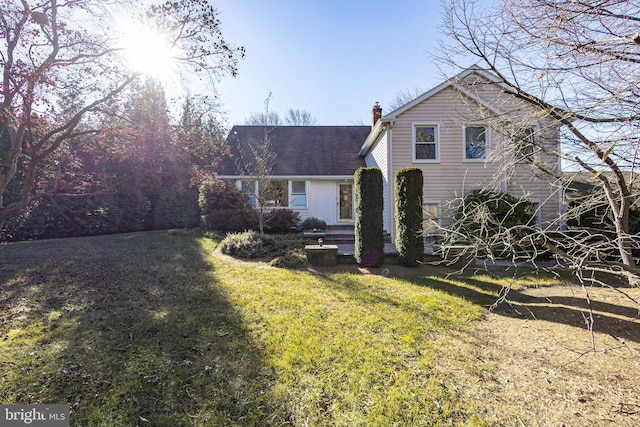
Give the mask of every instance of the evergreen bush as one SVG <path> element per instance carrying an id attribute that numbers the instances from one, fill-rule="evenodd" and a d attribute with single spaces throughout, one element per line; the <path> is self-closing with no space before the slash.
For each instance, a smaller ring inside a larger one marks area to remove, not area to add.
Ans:
<path id="1" fill-rule="evenodd" d="M 207 229 L 222 232 L 239 232 L 254 228 L 256 223 L 255 213 L 249 204 L 245 195 L 232 184 L 226 182 L 216 178 L 203 183 L 200 188 L 199 201 L 199 206 L 204 217 Z"/>
<path id="2" fill-rule="evenodd" d="M 355 202 L 355 243 L 354 256 L 359 265 L 366 267 L 380 266 L 384 260 L 383 201 L 383 183 L 381 170 L 377 168 L 360 168 L 354 173 Z"/>
<path id="3" fill-rule="evenodd" d="M 500 258 L 511 258 L 515 256 L 528 256 L 532 248 L 523 246 L 523 238 L 534 231 L 535 223 L 534 207 L 532 202 L 512 195 L 508 193 L 490 190 L 474 190 L 464 199 L 455 216 L 455 226 L 456 234 L 464 236 L 479 247 L 482 256 L 488 256 Z"/>
<path id="4" fill-rule="evenodd" d="M 298 212 L 288 209 L 272 209 L 267 215 L 265 225 L 265 232 L 276 234 L 289 233 L 293 232 L 298 229 L 300 222 L 300 216 Z"/>
<path id="5" fill-rule="evenodd" d="M 395 244 L 398 254 L 398 262 L 403 265 L 410 266 L 415 266 L 424 259 L 424 241 L 422 235 L 422 222 L 423 178 L 422 171 L 417 168 L 405 168 L 398 171 L 395 176 L 394 189 Z"/>
<path id="6" fill-rule="evenodd" d="M 222 253 L 233 256 L 252 259 L 257 258 L 269 258 L 286 255 L 288 251 L 298 248 L 302 244 L 302 240 L 292 240 L 280 237 L 274 237 L 267 235 L 262 235 L 254 231 L 249 231 L 241 233 L 230 233 L 221 241 L 220 246 Z"/>
<path id="7" fill-rule="evenodd" d="M 327 226 L 326 221 L 322 220 L 315 217 L 310 217 L 305 219 L 302 223 L 300 227 L 302 231 L 322 231 L 326 230 Z"/>

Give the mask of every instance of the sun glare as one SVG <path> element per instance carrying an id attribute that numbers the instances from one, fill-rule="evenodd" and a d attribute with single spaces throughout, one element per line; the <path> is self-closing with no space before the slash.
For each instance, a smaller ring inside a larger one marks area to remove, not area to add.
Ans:
<path id="1" fill-rule="evenodd" d="M 126 62 L 126 66 L 132 71 L 150 76 L 156 79 L 165 80 L 169 79 L 176 69 L 176 64 L 174 60 L 176 54 L 165 38 L 160 34 L 152 29 L 143 27 L 139 27 L 126 31 L 123 35 L 122 41 L 124 50 L 124 58 Z"/>

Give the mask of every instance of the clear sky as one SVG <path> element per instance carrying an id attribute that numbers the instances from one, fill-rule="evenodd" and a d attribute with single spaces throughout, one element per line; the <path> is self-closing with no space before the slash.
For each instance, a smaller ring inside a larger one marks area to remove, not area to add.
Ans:
<path id="1" fill-rule="evenodd" d="M 285 0 L 210 0 L 219 12 L 224 36 L 229 43 L 246 48 L 246 58 L 239 63 L 239 74 L 236 78 L 224 77 L 218 86 L 220 99 L 227 113 L 228 125 L 241 124 L 250 113 L 264 111 L 264 101 L 271 92 L 270 110 L 283 114 L 290 108 L 306 110 L 316 117 L 319 125 L 370 124 L 372 106 L 377 100 L 385 108 L 399 91 L 417 88 L 427 90 L 440 83 L 445 78 L 432 56 L 442 36 L 438 29 L 443 23 L 442 8 L 440 0 Z M 390 112 L 386 107 L 382 114 Z"/>

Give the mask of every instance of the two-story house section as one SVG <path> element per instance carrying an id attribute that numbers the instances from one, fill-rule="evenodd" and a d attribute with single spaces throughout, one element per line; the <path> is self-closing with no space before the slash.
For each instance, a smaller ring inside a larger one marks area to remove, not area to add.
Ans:
<path id="1" fill-rule="evenodd" d="M 422 170 L 424 179 L 423 200 L 426 233 L 437 233 L 437 227 L 450 225 L 458 205 L 459 200 L 473 190 L 485 188 L 508 192 L 519 197 L 524 197 L 536 204 L 536 213 L 540 227 L 557 223 L 561 209 L 561 191 L 553 174 L 560 172 L 557 152 L 559 148 L 558 127 L 531 105 L 517 99 L 506 91 L 492 74 L 473 66 L 430 90 L 403 106 L 384 116 L 378 104 L 373 109 L 374 126 L 359 151 L 367 166 L 381 168 L 384 179 L 384 228 L 393 232 L 393 178 L 398 170 L 407 167 L 417 167 Z"/>

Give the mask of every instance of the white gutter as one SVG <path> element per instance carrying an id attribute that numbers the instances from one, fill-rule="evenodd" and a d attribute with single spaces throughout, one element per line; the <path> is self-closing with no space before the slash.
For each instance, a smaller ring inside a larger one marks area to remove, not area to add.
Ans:
<path id="1" fill-rule="evenodd" d="M 382 132 L 386 124 L 392 123 L 389 119 L 382 118 L 377 121 L 372 130 L 366 139 L 361 148 L 359 152 L 359 156 L 363 157 L 367 155 L 367 154 L 378 138 Z"/>

